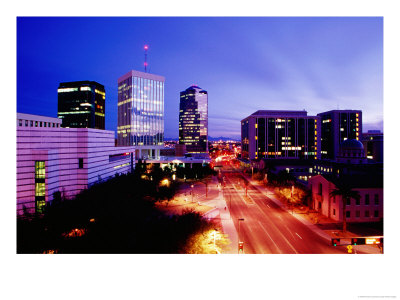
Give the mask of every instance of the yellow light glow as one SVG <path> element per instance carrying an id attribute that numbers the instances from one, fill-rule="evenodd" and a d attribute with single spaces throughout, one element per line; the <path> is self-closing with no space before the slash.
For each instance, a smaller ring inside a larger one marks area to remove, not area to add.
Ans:
<path id="1" fill-rule="evenodd" d="M 366 244 L 380 244 L 380 240 L 376 238 L 366 238 L 366 241 L 365 239 Z"/>

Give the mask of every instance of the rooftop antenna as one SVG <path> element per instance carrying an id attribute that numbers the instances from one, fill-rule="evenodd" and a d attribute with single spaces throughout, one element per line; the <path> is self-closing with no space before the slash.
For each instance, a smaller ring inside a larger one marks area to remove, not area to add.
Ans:
<path id="1" fill-rule="evenodd" d="M 145 73 L 147 73 L 147 64 L 148 66 L 147 59 L 147 52 L 149 47 L 147 46 L 149 45 L 145 45 L 144 47 L 145 53 L 145 59 L 144 63 Z"/>

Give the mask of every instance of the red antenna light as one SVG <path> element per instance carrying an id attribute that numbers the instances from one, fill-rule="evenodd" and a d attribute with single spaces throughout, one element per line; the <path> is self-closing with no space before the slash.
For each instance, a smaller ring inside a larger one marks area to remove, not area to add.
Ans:
<path id="1" fill-rule="evenodd" d="M 147 51 L 149 47 L 147 46 L 149 45 L 145 45 L 144 47 L 145 53 L 145 63 L 144 61 L 145 72 L 147 72 L 147 65 L 148 67 L 147 58 Z"/>

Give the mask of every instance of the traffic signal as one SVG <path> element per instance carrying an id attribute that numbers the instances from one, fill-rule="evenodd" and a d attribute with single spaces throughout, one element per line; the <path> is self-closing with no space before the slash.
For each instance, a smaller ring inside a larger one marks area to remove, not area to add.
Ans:
<path id="1" fill-rule="evenodd" d="M 354 245 L 364 245 L 365 243 L 365 238 L 352 238 L 351 240 L 351 244 Z"/>
<path id="2" fill-rule="evenodd" d="M 334 238 L 331 240 L 332 246 L 335 246 L 340 245 L 340 239 L 336 238 Z"/>
<path id="3" fill-rule="evenodd" d="M 239 253 L 242 253 L 243 251 L 243 246 L 244 242 L 240 242 L 239 241 L 238 246 Z"/>

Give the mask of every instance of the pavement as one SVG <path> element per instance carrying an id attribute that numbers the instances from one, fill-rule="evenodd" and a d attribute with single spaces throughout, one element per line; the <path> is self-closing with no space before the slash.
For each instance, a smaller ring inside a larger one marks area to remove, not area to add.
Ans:
<path id="1" fill-rule="evenodd" d="M 237 232 L 230 214 L 228 206 L 223 196 L 222 188 L 217 186 L 218 183 L 216 175 L 215 177 L 214 175 L 208 184 L 208 188 L 207 197 L 206 196 L 205 187 L 205 183 L 193 182 L 193 202 L 199 202 L 203 205 L 216 208 L 219 210 L 220 220 L 219 220 L 224 234 L 226 234 L 231 243 L 229 246 L 230 249 L 224 252 L 224 254 L 237 254 L 237 250 L 238 238 Z M 181 189 L 177 195 L 177 197 L 185 198 L 189 201 L 191 201 L 192 193 L 191 195 L 192 187 L 191 189 L 192 182 L 188 181 L 186 185 L 184 184 Z"/>
<path id="2" fill-rule="evenodd" d="M 188 181 L 186 184 L 182 185 L 180 190 L 176 196 L 187 200 L 188 202 L 192 200 L 192 190 L 193 192 L 193 202 L 197 202 L 203 205 L 216 208 L 219 210 L 220 220 L 219 219 L 223 231 L 231 242 L 230 249 L 224 252 L 224 254 L 237 254 L 238 234 L 230 214 L 229 207 L 224 199 L 222 189 L 220 185 L 217 187 L 218 183 L 216 175 L 208 183 L 206 198 L 206 187 L 204 183 L 198 182 L 192 182 Z M 273 190 L 266 187 L 261 183 L 252 179 L 248 175 L 244 175 L 249 182 L 260 192 L 265 196 L 272 200 L 277 205 L 289 212 L 299 221 L 315 233 L 330 243 L 332 237 L 337 237 L 337 230 L 324 230 L 324 224 L 331 224 L 332 220 L 325 219 L 320 217 L 318 219 L 318 224 L 314 224 L 312 216 L 304 213 L 290 210 L 278 199 Z M 373 254 L 381 254 L 381 250 L 375 245 L 358 245 L 353 247 L 354 253 Z M 354 236 L 351 232 L 347 235 Z M 193 189 L 191 186 L 193 183 Z"/>
<path id="3" fill-rule="evenodd" d="M 332 220 L 325 217 L 318 216 L 318 224 L 311 223 L 312 217 L 303 212 L 300 213 L 287 208 L 286 205 L 281 202 L 275 194 L 273 190 L 264 186 L 263 184 L 257 181 L 250 178 L 250 176 L 244 175 L 249 182 L 258 190 L 264 195 L 270 199 L 276 204 L 285 210 L 289 212 L 298 220 L 319 236 L 330 242 L 332 238 L 337 237 L 344 237 L 344 243 L 350 243 L 350 237 L 359 236 L 359 235 L 352 233 L 348 231 L 345 236 L 340 232 L 339 234 L 338 230 L 324 230 L 326 224 L 332 224 Z M 376 245 L 357 245 L 352 248 L 361 253 L 366 254 L 382 254 L 381 249 Z"/>

